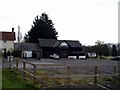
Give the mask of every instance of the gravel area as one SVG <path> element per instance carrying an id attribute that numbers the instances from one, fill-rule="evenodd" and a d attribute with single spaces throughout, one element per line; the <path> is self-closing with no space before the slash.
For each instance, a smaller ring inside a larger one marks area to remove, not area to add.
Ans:
<path id="1" fill-rule="evenodd" d="M 28 58 L 30 59 L 24 59 L 27 61 L 31 62 L 35 64 L 57 64 L 70 65 L 71 67 L 71 73 L 83 73 L 94 74 L 94 67 L 97 66 L 98 68 L 98 73 L 105 73 L 112 74 L 114 70 L 114 67 L 115 65 L 118 73 L 118 61 L 107 60 L 105 59 L 101 60 L 93 59 L 82 60 L 78 59 L 43 59 L 39 60 Z M 9 63 L 8 65 L 8 61 L 7 59 L 3 59 L 2 62 L 3 69 L 4 67 L 8 67 Z M 27 67 L 29 68 L 33 68 L 33 66 L 28 64 Z M 22 64 L 20 61 L 19 66 L 20 67 L 22 68 Z M 40 66 L 36 67 L 39 68 L 40 68 Z M 12 63 L 15 64 L 15 62 Z M 50 68 L 49 66 L 48 68 Z"/>
<path id="2" fill-rule="evenodd" d="M 94 67 L 97 66 L 98 68 L 98 72 L 101 73 L 106 72 L 104 73 L 109 73 L 109 74 L 113 72 L 114 68 L 115 65 L 117 69 L 118 72 L 118 61 L 107 60 L 105 59 L 101 60 L 93 59 L 82 60 L 78 59 L 46 59 L 36 60 L 32 59 L 28 59 L 26 60 L 34 63 L 38 63 L 51 64 L 62 64 L 69 65 L 73 68 L 71 69 L 75 71 L 73 72 L 83 71 L 84 72 L 88 71 L 89 72 L 94 72 Z"/>

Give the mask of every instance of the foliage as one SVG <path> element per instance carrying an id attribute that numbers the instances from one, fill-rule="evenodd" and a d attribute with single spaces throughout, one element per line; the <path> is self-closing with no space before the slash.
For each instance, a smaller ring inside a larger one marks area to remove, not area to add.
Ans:
<path id="1" fill-rule="evenodd" d="M 113 45 L 112 48 L 112 56 L 117 56 L 117 50 L 115 45 Z"/>
<path id="2" fill-rule="evenodd" d="M 58 31 L 57 33 L 54 27 L 54 25 L 51 19 L 49 19 L 48 15 L 46 13 L 42 13 L 41 16 L 36 16 L 35 21 L 34 19 L 33 24 L 30 31 L 28 31 L 28 35 L 27 33 L 24 38 L 25 40 L 25 42 L 36 43 L 38 43 L 38 39 L 57 39 L 58 35 L 57 37 L 58 33 Z"/>
<path id="3" fill-rule="evenodd" d="M 21 55 L 22 51 L 13 51 L 12 54 L 13 57 L 21 58 Z"/>
<path id="4" fill-rule="evenodd" d="M 94 43 L 96 43 L 95 48 L 96 52 L 100 57 L 101 60 L 103 53 L 103 45 L 105 43 L 99 40 L 96 42 Z"/>
<path id="5" fill-rule="evenodd" d="M 108 47 L 105 43 L 103 46 L 103 55 L 105 56 L 109 56 L 109 52 Z"/>
<path id="6" fill-rule="evenodd" d="M 105 44 L 103 44 L 105 43 L 99 40 L 97 42 L 96 41 L 94 46 L 83 46 L 83 51 L 84 49 L 85 53 L 89 53 L 88 52 L 90 53 L 95 52 L 98 56 L 99 54 L 100 59 L 102 59 L 102 56 L 109 56 L 109 50 L 107 45 Z"/>
<path id="7" fill-rule="evenodd" d="M 120 56 L 120 42 L 118 45 L 118 50 L 117 53 L 118 51 L 118 56 Z"/>

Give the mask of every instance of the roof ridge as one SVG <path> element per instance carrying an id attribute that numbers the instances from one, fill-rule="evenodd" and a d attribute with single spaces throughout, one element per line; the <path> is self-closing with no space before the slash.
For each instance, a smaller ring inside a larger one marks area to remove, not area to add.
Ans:
<path id="1" fill-rule="evenodd" d="M 20 42 L 18 43 L 14 43 L 17 44 L 39 44 L 37 43 L 32 43 L 24 42 Z"/>

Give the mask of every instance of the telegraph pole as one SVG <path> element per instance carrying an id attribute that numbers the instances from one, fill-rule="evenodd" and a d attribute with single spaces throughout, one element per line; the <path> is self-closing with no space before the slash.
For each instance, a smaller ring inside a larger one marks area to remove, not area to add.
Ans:
<path id="1" fill-rule="evenodd" d="M 18 33 L 17 40 L 19 44 L 20 41 L 20 26 L 18 24 Z"/>

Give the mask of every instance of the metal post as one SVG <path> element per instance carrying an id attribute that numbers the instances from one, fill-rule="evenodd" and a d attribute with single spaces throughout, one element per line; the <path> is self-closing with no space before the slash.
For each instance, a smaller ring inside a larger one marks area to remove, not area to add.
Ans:
<path id="1" fill-rule="evenodd" d="M 94 79 L 94 84 L 97 84 L 97 78 L 96 74 L 97 76 L 97 71 L 98 67 L 96 66 L 95 65 L 95 69 L 94 76 L 95 74 Z"/>

